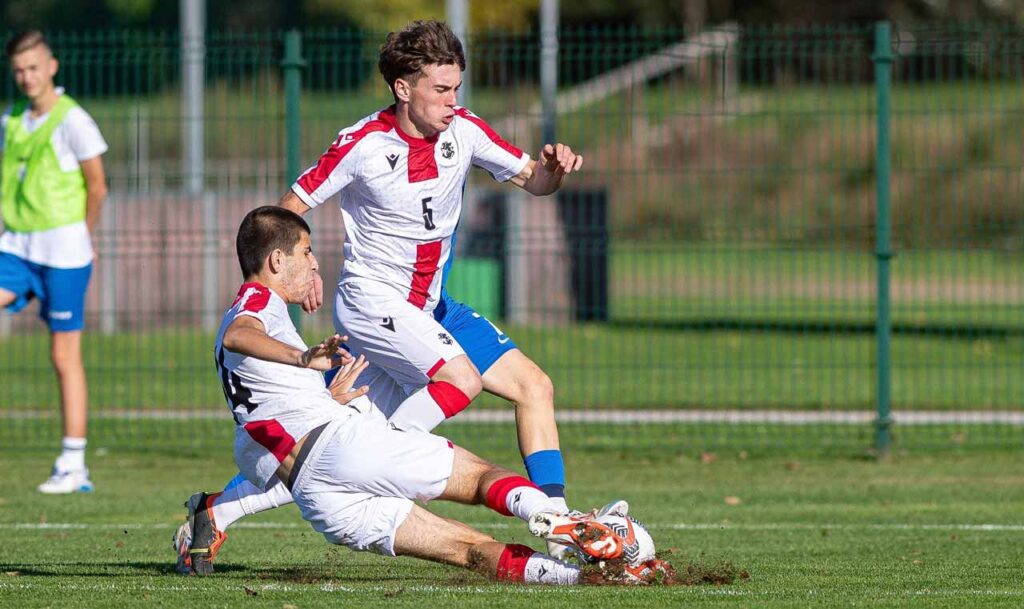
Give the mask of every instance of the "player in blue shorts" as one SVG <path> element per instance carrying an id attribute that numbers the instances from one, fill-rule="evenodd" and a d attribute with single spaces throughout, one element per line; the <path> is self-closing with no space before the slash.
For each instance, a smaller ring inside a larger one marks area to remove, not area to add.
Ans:
<path id="1" fill-rule="evenodd" d="M 41 32 L 32 30 L 15 35 L 8 42 L 5 50 L 21 97 L 2 114 L 2 193 L 0 208 L 5 230 L 0 237 L 0 306 L 15 312 L 25 307 L 33 298 L 39 301 L 39 313 L 51 332 L 51 358 L 59 384 L 63 424 L 62 451 L 54 463 L 50 478 L 37 487 L 41 493 L 56 494 L 91 491 L 93 487 L 84 460 L 87 420 L 87 386 L 81 351 L 85 296 L 92 268 L 93 250 L 90 234 L 97 224 L 107 190 L 101 156 L 108 147 L 93 119 L 61 88 L 53 86 L 58 64 Z"/>

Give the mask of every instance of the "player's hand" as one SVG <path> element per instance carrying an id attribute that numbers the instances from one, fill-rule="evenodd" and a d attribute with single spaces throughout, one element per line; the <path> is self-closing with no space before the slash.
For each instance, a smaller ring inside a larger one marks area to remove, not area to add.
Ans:
<path id="1" fill-rule="evenodd" d="M 301 306 L 306 313 L 312 313 L 319 309 L 323 302 L 323 281 L 318 272 L 313 272 L 313 284 Z"/>
<path id="2" fill-rule="evenodd" d="M 573 152 L 568 145 L 558 143 L 554 145 L 547 144 L 543 147 L 540 156 L 540 161 L 545 170 L 555 175 L 559 178 L 572 172 L 579 170 L 582 165 L 583 157 Z"/>
<path id="3" fill-rule="evenodd" d="M 333 398 L 341 404 L 346 404 L 368 392 L 369 387 L 364 385 L 356 389 L 352 389 L 359 376 L 367 367 L 369 362 L 361 355 L 353 359 L 349 353 L 349 360 L 341 366 L 328 388 Z"/>
<path id="4" fill-rule="evenodd" d="M 335 334 L 303 352 L 300 358 L 299 366 L 320 371 L 326 371 L 330 369 L 334 366 L 334 361 L 338 354 L 342 344 L 347 338 L 339 335 Z"/>

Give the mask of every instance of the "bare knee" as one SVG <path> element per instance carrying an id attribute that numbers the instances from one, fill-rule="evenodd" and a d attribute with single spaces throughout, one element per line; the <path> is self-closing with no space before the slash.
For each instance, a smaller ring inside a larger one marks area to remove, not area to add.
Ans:
<path id="1" fill-rule="evenodd" d="M 51 361 L 56 372 L 60 375 L 64 375 L 76 371 L 82 367 L 81 356 L 80 352 L 71 346 L 57 343 L 54 343 L 51 348 Z"/>
<path id="2" fill-rule="evenodd" d="M 482 390 L 482 380 L 480 374 L 467 356 L 461 356 L 444 364 L 431 380 L 447 382 L 455 386 L 470 399 L 475 398 Z"/>
<path id="3" fill-rule="evenodd" d="M 511 401 L 519 408 L 534 410 L 554 411 L 554 386 L 549 376 L 539 368 L 534 368 L 529 374 L 517 379 L 514 385 L 514 393 L 511 397 Z"/>

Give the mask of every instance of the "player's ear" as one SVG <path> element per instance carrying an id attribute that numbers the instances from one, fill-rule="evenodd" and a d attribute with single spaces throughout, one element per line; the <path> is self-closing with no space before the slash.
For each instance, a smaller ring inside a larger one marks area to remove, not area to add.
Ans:
<path id="1" fill-rule="evenodd" d="M 279 273 L 283 267 L 284 252 L 280 249 L 274 249 L 268 257 L 268 268 L 273 273 Z"/>
<path id="2" fill-rule="evenodd" d="M 59 69 L 59 62 L 57 58 L 51 57 L 49 62 L 49 66 L 48 70 L 49 76 L 52 79 L 57 73 Z"/>
<path id="3" fill-rule="evenodd" d="M 394 83 L 393 88 L 395 96 L 398 100 L 405 102 L 409 102 L 411 91 L 411 84 L 403 78 L 397 78 Z"/>

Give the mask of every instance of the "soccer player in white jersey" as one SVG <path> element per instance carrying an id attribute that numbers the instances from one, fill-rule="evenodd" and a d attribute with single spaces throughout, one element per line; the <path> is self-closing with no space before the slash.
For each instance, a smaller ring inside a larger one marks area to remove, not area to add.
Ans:
<path id="1" fill-rule="evenodd" d="M 81 351 L 85 296 L 92 269 L 93 249 L 90 233 L 96 228 L 107 189 L 101 155 L 107 151 L 107 144 L 89 113 L 53 82 L 59 66 L 43 34 L 33 29 L 14 35 L 4 48 L 21 97 L 2 115 L 2 194 L 0 208 L 5 231 L 0 236 L 0 306 L 18 312 L 34 298 L 40 302 L 39 313 L 51 332 L 51 359 L 59 384 L 63 424 L 62 451 L 55 461 L 49 478 L 36 488 L 46 494 L 61 494 L 92 491 L 93 485 L 84 459 L 87 424 L 87 386 Z"/>
<path id="2" fill-rule="evenodd" d="M 335 312 L 336 330 L 349 336 L 349 346 L 372 362 L 359 384 L 368 385 L 371 399 L 399 428 L 428 430 L 464 409 L 482 388 L 515 404 L 519 443 L 529 478 L 567 510 L 564 498 L 565 477 L 554 414 L 554 393 L 550 378 L 505 335 L 486 319 L 447 295 L 444 286 L 461 209 L 463 185 L 473 164 L 482 167 L 500 181 L 509 181 L 536 195 L 550 194 L 560 187 L 563 177 L 581 167 L 582 158 L 563 144 L 544 146 L 539 163 L 500 137 L 482 120 L 455 103 L 465 61 L 461 44 L 446 24 L 416 21 L 402 31 L 390 33 L 380 52 L 379 69 L 395 97 L 395 103 L 343 130 L 321 158 L 299 178 L 279 204 L 302 215 L 340 191 L 346 232 L 345 265 L 338 282 Z M 190 522 L 197 511 L 217 520 L 217 535 L 238 519 L 292 501 L 282 489 L 265 493 L 237 477 L 220 493 L 194 495 L 188 502 Z M 187 522 L 175 537 L 179 553 L 188 550 L 181 541 L 194 539 L 201 549 L 215 537 L 190 535 Z M 322 285 L 303 303 L 306 310 L 315 310 L 322 299 Z"/>
<path id="3" fill-rule="evenodd" d="M 275 206 L 264 206 L 249 212 L 239 228 L 236 245 L 244 281 L 218 332 L 215 349 L 217 367 L 227 402 L 236 423 L 234 455 L 239 469 L 252 484 L 262 487 L 285 484 L 305 519 L 331 543 L 390 556 L 405 555 L 468 568 L 498 580 L 526 583 L 580 584 L 580 568 L 518 544 L 504 544 L 461 523 L 436 516 L 413 502 L 441 499 L 468 504 L 484 504 L 499 513 L 525 520 L 534 535 L 556 537 L 555 524 L 570 522 L 573 530 L 561 534 L 563 541 L 593 555 L 621 540 L 590 516 L 567 520 L 559 515 L 560 507 L 528 480 L 480 458 L 427 431 L 397 429 L 363 396 L 339 406 L 320 375 L 345 354 L 340 348 L 343 338 L 337 334 L 310 348 L 303 343 L 289 317 L 287 305 L 307 298 L 317 267 L 310 242 L 308 225 L 297 214 Z M 192 551 L 193 566 L 201 552 Z"/>

